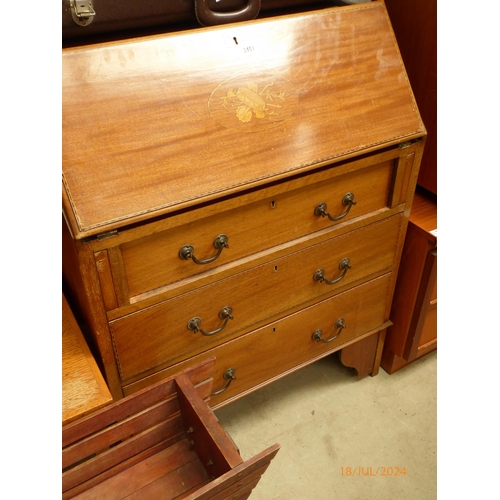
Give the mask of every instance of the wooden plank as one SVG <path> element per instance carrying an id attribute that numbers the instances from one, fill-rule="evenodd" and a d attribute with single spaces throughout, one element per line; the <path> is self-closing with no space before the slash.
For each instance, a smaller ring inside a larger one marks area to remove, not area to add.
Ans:
<path id="1" fill-rule="evenodd" d="M 168 399 L 153 406 L 137 414 L 106 428 L 63 449 L 62 458 L 62 468 L 65 469 L 78 462 L 94 454 L 96 454 L 120 441 L 145 430 L 171 418 L 179 417 L 179 404 L 175 394 Z M 212 389 L 212 379 L 199 384 L 196 388 L 202 399 L 209 396 Z"/>
<path id="2" fill-rule="evenodd" d="M 128 398 L 120 400 L 106 408 L 100 411 L 98 411 L 79 421 L 64 427 L 62 432 L 63 442 L 63 448 L 85 437 L 94 432 L 98 432 L 102 429 L 141 411 L 142 410 L 174 395 L 176 391 L 175 384 L 172 379 L 164 380 L 165 384 L 149 387 L 138 393 L 134 394 L 135 398 Z"/>
<path id="3" fill-rule="evenodd" d="M 160 477 L 134 493 L 126 497 L 127 500 L 161 499 L 163 500 L 172 499 L 176 499 L 186 491 L 194 490 L 209 480 L 207 472 L 197 457 L 195 459 Z"/>
<path id="4" fill-rule="evenodd" d="M 127 419 L 118 422 L 70 446 L 63 449 L 62 458 L 62 467 L 64 469 L 77 462 L 101 451 L 117 443 L 158 424 L 168 420 L 174 416 L 179 411 L 178 398 L 174 395 L 167 400 L 149 408 Z"/>
<path id="5" fill-rule="evenodd" d="M 269 465 L 269 461 L 263 466 L 257 470 L 244 476 L 241 480 L 235 481 L 229 485 L 223 490 L 211 497 L 210 496 L 210 500 L 222 500 L 228 498 L 234 498 L 249 486 L 251 485 L 251 490 L 256 486 L 264 472 L 266 471 Z"/>
<path id="6" fill-rule="evenodd" d="M 64 295 L 62 295 L 62 421 L 63 425 L 82 417 L 107 405 L 112 402 L 111 394 L 94 359 Z"/>
<path id="7" fill-rule="evenodd" d="M 161 441 L 179 433 L 182 428 L 182 423 L 179 417 L 161 423 L 156 426 L 141 433 L 114 447 L 63 473 L 62 477 L 63 481 L 63 491 L 69 490 L 78 484 L 87 480 L 113 467 L 136 454 L 141 452 L 157 444 Z"/>
<path id="8" fill-rule="evenodd" d="M 210 475 L 219 476 L 243 462 L 232 442 L 221 428 L 216 417 L 189 382 L 187 377 L 184 373 L 175 379 L 178 389 L 178 398 L 185 429 L 189 432 L 188 438 L 193 441 L 197 453 L 202 463 L 207 465 Z"/>
<path id="9" fill-rule="evenodd" d="M 245 478 L 262 469 L 263 472 L 280 449 L 279 444 L 275 444 L 246 461 L 235 467 L 230 471 L 223 475 L 213 480 L 211 483 L 204 486 L 197 491 L 186 497 L 186 500 L 209 500 L 215 495 L 221 493 L 232 485 L 243 481 L 244 483 Z"/>
<path id="10" fill-rule="evenodd" d="M 63 492 L 62 496 L 62 500 L 68 500 L 81 493 L 128 469 L 134 465 L 139 463 L 154 455 L 162 450 L 171 446 L 185 437 L 184 433 L 175 435 L 168 439 L 120 463 L 114 467 L 98 475 L 93 477 L 87 481 L 81 483 L 69 490 Z"/>
<path id="11" fill-rule="evenodd" d="M 257 478 L 257 479 L 248 484 L 244 485 L 237 489 L 235 493 L 229 493 L 229 495 L 225 495 L 217 497 L 217 500 L 244 500 L 248 498 L 260 479 L 261 478 Z"/>
<path id="12" fill-rule="evenodd" d="M 176 391 L 176 387 L 172 376 L 164 380 L 143 389 L 124 399 L 118 401 L 78 421 L 63 427 L 62 434 L 62 446 L 65 447 L 77 441 L 114 423 L 172 396 Z M 187 369 L 188 377 L 191 382 L 195 385 L 210 377 L 213 372 L 215 364 L 215 358 L 211 358 Z"/>
<path id="13" fill-rule="evenodd" d="M 141 462 L 131 467 L 125 471 L 90 489 L 75 497 L 77 500 L 88 500 L 97 498 L 109 500 L 120 500 L 128 497 L 139 491 L 162 476 L 167 475 L 173 471 L 176 473 L 177 469 L 182 466 L 191 462 L 197 458 L 195 453 L 189 445 L 189 443 L 184 439 Z M 142 498 L 149 498 L 145 496 Z"/>

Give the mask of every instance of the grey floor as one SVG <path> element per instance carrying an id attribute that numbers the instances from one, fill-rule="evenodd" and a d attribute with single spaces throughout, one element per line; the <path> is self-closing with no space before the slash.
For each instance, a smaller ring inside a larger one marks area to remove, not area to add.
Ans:
<path id="1" fill-rule="evenodd" d="M 378 376 L 358 380 L 353 371 L 341 365 L 336 354 L 321 360 L 220 409 L 215 412 L 223 428 L 227 430 L 239 448 L 243 459 L 247 459 L 274 443 L 279 443 L 281 448 L 251 496 L 252 500 L 276 499 L 283 500 L 307 499 L 318 500 L 428 500 L 437 498 L 436 437 L 437 352 L 435 351 L 392 375 L 381 369 Z"/>

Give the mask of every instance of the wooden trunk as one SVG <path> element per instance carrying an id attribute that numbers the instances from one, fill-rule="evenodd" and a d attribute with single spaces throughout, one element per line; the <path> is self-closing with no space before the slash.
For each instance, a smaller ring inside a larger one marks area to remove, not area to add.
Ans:
<path id="1" fill-rule="evenodd" d="M 386 330 L 391 324 L 390 307 L 426 134 L 400 56 L 383 1 L 377 1 L 219 27 L 63 49 L 63 270 L 67 291 L 79 313 L 115 400 L 139 390 L 214 356 L 216 394 L 209 403 L 215 408 L 335 351 L 344 351 L 343 362 L 358 369 L 358 375 L 377 374 Z"/>

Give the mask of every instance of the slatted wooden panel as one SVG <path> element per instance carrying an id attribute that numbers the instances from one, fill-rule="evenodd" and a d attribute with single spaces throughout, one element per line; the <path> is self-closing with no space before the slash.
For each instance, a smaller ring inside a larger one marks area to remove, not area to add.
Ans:
<path id="1" fill-rule="evenodd" d="M 277 443 L 236 467 L 227 473 L 220 477 L 215 479 L 206 485 L 200 488 L 185 498 L 185 500 L 219 500 L 232 498 L 247 498 L 243 495 L 247 492 L 250 493 L 261 477 L 280 448 Z"/>
<path id="2" fill-rule="evenodd" d="M 175 498 L 207 482 L 209 478 L 195 451 L 185 438 L 149 458 L 112 477 L 106 481 L 82 493 L 74 498 L 80 500 L 100 499 L 104 500 L 139 499 Z"/>
<path id="3" fill-rule="evenodd" d="M 63 498 L 70 498 L 98 485 L 161 452 L 166 453 L 167 449 L 185 438 L 184 429 L 177 396 L 177 387 L 172 377 L 111 405 L 85 418 L 63 427 L 62 473 Z M 210 377 L 214 369 L 215 359 L 213 358 L 188 370 L 183 376 L 201 402 L 211 394 L 213 385 Z M 197 384 L 196 390 L 192 384 Z"/>
<path id="4" fill-rule="evenodd" d="M 106 409 L 67 426 L 63 430 L 63 499 L 93 500 L 172 499 L 235 499 L 248 497 L 279 448 L 275 445 L 248 461 L 243 461 L 236 446 L 227 433 L 222 430 L 215 415 L 204 400 L 212 393 L 212 376 L 216 359 L 212 358 L 197 366 L 112 404 Z"/>

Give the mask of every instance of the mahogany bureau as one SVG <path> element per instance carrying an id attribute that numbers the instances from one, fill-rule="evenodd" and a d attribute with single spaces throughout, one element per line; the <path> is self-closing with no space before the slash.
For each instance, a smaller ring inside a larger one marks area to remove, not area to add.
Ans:
<path id="1" fill-rule="evenodd" d="M 226 403 L 337 350 L 344 364 L 356 368 L 359 376 L 378 373 L 386 328 L 391 325 L 390 308 L 426 133 L 411 90 L 383 2 L 378 1 L 211 28 L 63 49 L 63 277 L 68 292 L 76 306 L 114 398 L 121 398 L 215 356 L 213 408 Z"/>

